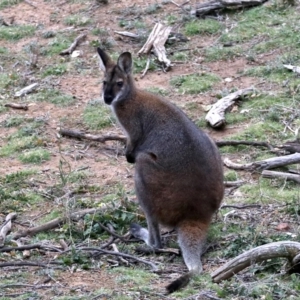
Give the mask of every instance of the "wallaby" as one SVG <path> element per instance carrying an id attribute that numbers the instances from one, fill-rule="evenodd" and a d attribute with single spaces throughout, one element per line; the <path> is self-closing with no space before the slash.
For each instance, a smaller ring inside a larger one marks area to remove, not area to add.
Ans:
<path id="1" fill-rule="evenodd" d="M 135 163 L 135 187 L 137 198 L 146 216 L 148 229 L 143 228 L 135 223 L 130 227 L 133 235 L 142 239 L 150 246 L 154 248 L 162 248 L 159 224 L 176 228 L 178 235 L 178 241 L 182 251 L 183 257 L 189 271 L 166 287 L 169 294 L 185 286 L 189 281 L 190 277 L 202 272 L 201 252 L 205 239 L 206 233 L 213 215 L 219 207 L 224 191 L 222 161 L 214 142 L 190 120 L 179 108 L 157 95 L 138 89 L 135 85 L 132 73 L 132 58 L 130 52 L 125 52 L 120 55 L 116 64 L 103 49 L 97 48 L 100 59 L 100 67 L 105 73 L 103 83 L 103 98 L 105 103 L 111 106 L 116 117 L 127 137 L 127 143 L 125 152 L 128 163 Z"/>

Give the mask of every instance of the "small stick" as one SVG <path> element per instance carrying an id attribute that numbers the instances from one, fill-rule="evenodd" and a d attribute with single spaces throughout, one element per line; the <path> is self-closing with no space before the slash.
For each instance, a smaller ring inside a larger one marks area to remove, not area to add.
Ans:
<path id="1" fill-rule="evenodd" d="M 147 60 L 146 66 L 144 70 L 142 75 L 141 76 L 142 79 L 146 74 L 149 68 L 150 62 L 150 55 L 148 55 Z"/>
<path id="2" fill-rule="evenodd" d="M 113 31 L 116 33 L 120 35 L 132 38 L 139 39 L 140 37 L 140 35 L 136 34 L 126 31 Z"/>
<path id="3" fill-rule="evenodd" d="M 8 103 L 3 106 L 8 107 L 15 109 L 19 109 L 26 110 L 27 112 L 28 108 L 28 105 L 26 104 L 9 103 Z"/>
<path id="4" fill-rule="evenodd" d="M 119 253 L 120 252 L 117 247 L 115 243 L 111 244 L 111 245 L 114 252 L 118 252 Z M 122 261 L 125 265 L 129 265 L 129 262 L 122 257 L 120 257 L 121 263 Z"/>
<path id="5" fill-rule="evenodd" d="M 259 208 L 262 206 L 258 204 L 250 204 L 248 205 L 240 205 L 242 206 L 236 205 L 223 205 L 219 208 L 221 209 L 230 208 L 240 209 L 255 208 Z"/>
<path id="6" fill-rule="evenodd" d="M 87 34 L 86 33 L 82 33 L 84 34 L 81 34 L 77 37 L 76 38 L 69 48 L 64 50 L 59 53 L 61 55 L 67 55 L 71 54 L 80 43 L 86 38 Z"/>

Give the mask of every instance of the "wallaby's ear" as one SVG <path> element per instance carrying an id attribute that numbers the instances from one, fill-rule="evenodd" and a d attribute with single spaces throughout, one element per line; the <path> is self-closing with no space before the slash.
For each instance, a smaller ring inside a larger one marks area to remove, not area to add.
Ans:
<path id="1" fill-rule="evenodd" d="M 97 50 L 98 53 L 100 58 L 100 69 L 105 72 L 108 66 L 108 65 L 112 63 L 111 59 L 107 53 L 102 50 L 102 49 L 98 47 Z"/>
<path id="2" fill-rule="evenodd" d="M 130 74 L 132 70 L 132 57 L 130 52 L 123 52 L 119 57 L 117 63 L 118 67 L 127 74 Z"/>

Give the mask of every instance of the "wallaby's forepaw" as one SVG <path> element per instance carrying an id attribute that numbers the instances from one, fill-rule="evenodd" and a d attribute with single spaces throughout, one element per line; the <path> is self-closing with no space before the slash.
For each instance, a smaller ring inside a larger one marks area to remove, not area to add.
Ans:
<path id="1" fill-rule="evenodd" d="M 167 286 L 166 285 L 167 294 L 172 293 L 186 286 L 189 282 L 191 277 L 191 273 L 186 273 L 171 283 Z"/>
<path id="2" fill-rule="evenodd" d="M 133 236 L 138 239 L 140 239 L 148 243 L 148 230 L 144 228 L 138 224 L 136 223 L 132 223 L 130 226 L 130 231 Z"/>

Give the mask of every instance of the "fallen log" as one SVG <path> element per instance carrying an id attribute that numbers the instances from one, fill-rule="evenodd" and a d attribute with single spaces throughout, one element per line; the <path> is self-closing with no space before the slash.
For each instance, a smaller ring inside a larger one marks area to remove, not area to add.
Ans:
<path id="1" fill-rule="evenodd" d="M 283 65 L 284 67 L 298 74 L 300 74 L 300 67 L 299 66 L 287 65 Z"/>
<path id="2" fill-rule="evenodd" d="M 233 259 L 228 262 L 223 266 L 214 271 L 211 275 L 214 282 L 218 283 L 222 281 L 230 278 L 236 274 L 240 271 L 253 264 L 266 260 L 273 258 L 284 257 L 291 261 L 293 265 L 299 263 L 300 243 L 296 242 L 288 241 L 281 241 L 267 244 L 254 248 L 240 255 Z"/>
<path id="3" fill-rule="evenodd" d="M 217 128 L 222 126 L 226 123 L 225 116 L 225 112 L 229 110 L 230 110 L 237 100 L 248 95 L 253 93 L 256 90 L 252 87 L 244 89 L 242 89 L 230 94 L 225 97 L 222 98 L 215 103 L 209 111 L 206 116 L 205 119 L 213 128 Z"/>
<path id="4" fill-rule="evenodd" d="M 292 180 L 296 182 L 300 183 L 300 175 L 288 173 L 286 172 L 281 172 L 265 170 L 262 173 L 262 177 L 267 178 L 283 178 L 287 180 Z"/>

